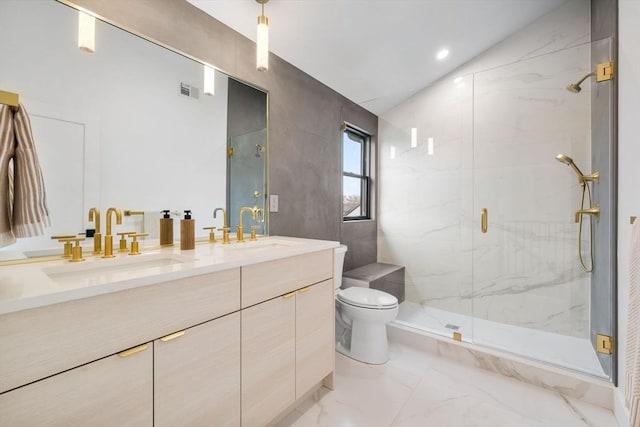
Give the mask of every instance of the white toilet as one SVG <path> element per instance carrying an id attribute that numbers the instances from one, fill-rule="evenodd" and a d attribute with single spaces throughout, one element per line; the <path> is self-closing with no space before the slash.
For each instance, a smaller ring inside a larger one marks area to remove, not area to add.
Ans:
<path id="1" fill-rule="evenodd" d="M 382 364 L 388 361 L 388 346 L 386 324 L 396 318 L 398 311 L 398 303 L 397 298 L 385 292 L 373 289 L 361 287 L 350 287 L 346 289 L 340 289 L 342 284 L 342 271 L 347 247 L 342 245 L 334 250 L 334 284 L 336 296 L 336 350 L 341 353 L 356 360 L 371 364 Z"/>

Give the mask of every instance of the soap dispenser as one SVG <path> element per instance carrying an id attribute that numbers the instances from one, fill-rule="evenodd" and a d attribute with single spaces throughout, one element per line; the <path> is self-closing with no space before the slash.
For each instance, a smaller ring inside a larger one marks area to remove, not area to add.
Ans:
<path id="1" fill-rule="evenodd" d="M 173 245 L 173 218 L 170 217 L 170 210 L 162 210 L 163 216 L 160 220 L 159 230 L 160 228 L 160 245 Z"/>
<path id="2" fill-rule="evenodd" d="M 194 249 L 195 245 L 195 221 L 191 217 L 191 210 L 184 210 L 184 217 L 180 223 L 180 250 L 190 250 Z"/>

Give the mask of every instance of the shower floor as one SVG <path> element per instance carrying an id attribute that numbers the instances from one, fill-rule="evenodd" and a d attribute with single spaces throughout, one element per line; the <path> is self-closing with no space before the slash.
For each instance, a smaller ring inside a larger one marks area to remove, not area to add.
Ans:
<path id="1" fill-rule="evenodd" d="M 482 319 L 475 319 L 470 316 L 422 305 L 405 300 L 400 306 L 398 317 L 394 322 L 410 327 L 445 336 L 452 336 L 453 332 L 462 333 L 462 341 L 500 350 L 524 357 L 579 371 L 602 378 L 607 378 L 602 369 L 589 340 L 505 324 Z"/>

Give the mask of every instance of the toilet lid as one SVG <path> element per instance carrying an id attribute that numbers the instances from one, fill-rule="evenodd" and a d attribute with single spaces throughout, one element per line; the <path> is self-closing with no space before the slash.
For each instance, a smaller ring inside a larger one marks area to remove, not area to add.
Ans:
<path id="1" fill-rule="evenodd" d="M 385 292 L 369 288 L 355 287 L 351 287 L 338 291 L 337 298 L 341 301 L 356 306 L 367 308 L 392 308 L 398 305 L 397 298 Z"/>

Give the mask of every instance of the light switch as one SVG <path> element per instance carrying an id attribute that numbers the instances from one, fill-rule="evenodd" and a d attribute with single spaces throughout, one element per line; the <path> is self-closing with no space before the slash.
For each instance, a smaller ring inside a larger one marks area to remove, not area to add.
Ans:
<path id="1" fill-rule="evenodd" d="M 279 205 L 278 199 L 278 195 L 272 194 L 271 194 L 269 198 L 269 211 L 272 212 L 278 212 L 278 203 Z"/>

